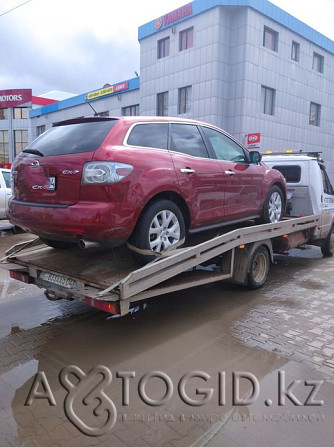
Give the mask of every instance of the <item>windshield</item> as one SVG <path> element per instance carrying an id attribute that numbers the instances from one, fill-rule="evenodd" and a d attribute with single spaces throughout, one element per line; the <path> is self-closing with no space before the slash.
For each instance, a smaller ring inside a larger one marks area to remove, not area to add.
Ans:
<path id="1" fill-rule="evenodd" d="M 69 154 L 95 151 L 102 143 L 111 129 L 116 124 L 117 120 L 106 120 L 102 121 L 86 122 L 71 124 L 67 124 L 54 127 L 48 130 L 27 146 L 23 152 L 43 156 L 47 156 Z"/>

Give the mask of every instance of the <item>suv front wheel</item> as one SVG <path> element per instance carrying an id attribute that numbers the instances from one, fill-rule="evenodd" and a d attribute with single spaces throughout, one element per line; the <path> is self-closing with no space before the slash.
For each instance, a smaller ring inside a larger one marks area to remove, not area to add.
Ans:
<path id="1" fill-rule="evenodd" d="M 181 211 L 175 203 L 165 199 L 161 199 L 150 204 L 143 212 L 138 221 L 130 242 L 138 249 L 154 251 L 155 252 L 161 252 L 180 242 L 185 236 L 185 222 Z M 136 257 L 140 263 L 146 264 L 155 258 L 147 254 L 135 253 Z"/>
<path id="2" fill-rule="evenodd" d="M 283 194 L 281 190 L 278 186 L 274 185 L 270 189 L 265 201 L 262 212 L 261 222 L 266 223 L 273 223 L 278 222 L 283 219 L 284 205 L 284 201 Z"/>

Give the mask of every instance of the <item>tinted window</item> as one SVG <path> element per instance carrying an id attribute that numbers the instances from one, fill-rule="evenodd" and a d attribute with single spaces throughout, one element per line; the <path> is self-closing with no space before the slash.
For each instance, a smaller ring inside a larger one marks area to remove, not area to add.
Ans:
<path id="1" fill-rule="evenodd" d="M 244 150 L 239 145 L 226 135 L 219 132 L 215 130 L 209 128 L 203 127 L 204 134 L 210 143 L 213 150 L 217 159 L 222 160 L 234 162 L 245 162 L 246 158 Z"/>
<path id="2" fill-rule="evenodd" d="M 276 165 L 278 166 L 273 166 L 273 169 L 275 169 L 281 172 L 285 178 L 287 182 L 292 183 L 296 183 L 300 182 L 301 178 L 301 167 L 297 165 L 286 166 L 282 166 Z"/>
<path id="3" fill-rule="evenodd" d="M 45 156 L 59 155 L 94 151 L 100 146 L 110 130 L 117 122 L 117 120 L 107 120 L 103 121 L 87 122 L 80 123 L 56 126 L 48 130 L 27 146 L 24 152 L 29 152 L 29 150 L 33 150 L 38 151 Z"/>
<path id="4" fill-rule="evenodd" d="M 168 133 L 168 123 L 147 123 L 134 126 L 127 140 L 127 144 L 136 146 L 145 147 L 158 148 L 163 149 L 167 149 Z"/>
<path id="5" fill-rule="evenodd" d="M 174 151 L 179 152 L 197 157 L 201 157 L 208 158 L 208 153 L 201 136 L 197 126 L 184 124 L 171 124 L 171 150 Z"/>

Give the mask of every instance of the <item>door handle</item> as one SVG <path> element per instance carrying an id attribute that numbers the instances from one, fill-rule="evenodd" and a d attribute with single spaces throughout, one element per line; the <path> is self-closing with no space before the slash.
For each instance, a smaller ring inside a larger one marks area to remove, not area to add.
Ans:
<path id="1" fill-rule="evenodd" d="M 229 170 L 228 171 L 224 171 L 225 174 L 228 175 L 233 175 L 237 174 L 233 171 Z"/>
<path id="2" fill-rule="evenodd" d="M 187 167 L 188 168 L 181 168 L 180 171 L 182 173 L 195 173 L 195 170 Z"/>

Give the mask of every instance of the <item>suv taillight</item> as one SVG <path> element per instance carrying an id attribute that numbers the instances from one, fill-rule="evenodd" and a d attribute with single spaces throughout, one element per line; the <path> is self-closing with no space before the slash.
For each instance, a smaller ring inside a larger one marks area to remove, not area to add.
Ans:
<path id="1" fill-rule="evenodd" d="M 82 184 L 107 184 L 116 183 L 120 181 L 126 177 L 131 173 L 133 169 L 132 165 L 116 162 L 89 162 L 84 165 L 82 180 Z"/>

